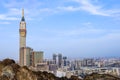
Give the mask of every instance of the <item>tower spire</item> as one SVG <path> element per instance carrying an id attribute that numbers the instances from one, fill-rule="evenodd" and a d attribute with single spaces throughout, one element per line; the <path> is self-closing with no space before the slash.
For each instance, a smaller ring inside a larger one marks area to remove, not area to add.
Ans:
<path id="1" fill-rule="evenodd" d="M 21 21 L 25 21 L 24 14 L 24 9 L 22 9 L 22 17 Z"/>
<path id="2" fill-rule="evenodd" d="M 22 9 L 22 17 L 24 17 L 24 9 Z"/>

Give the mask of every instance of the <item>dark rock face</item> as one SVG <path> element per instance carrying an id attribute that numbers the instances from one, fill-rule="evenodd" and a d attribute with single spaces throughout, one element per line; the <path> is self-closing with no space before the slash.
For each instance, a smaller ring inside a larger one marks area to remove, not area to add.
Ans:
<path id="1" fill-rule="evenodd" d="M 20 67 L 18 64 L 16 64 L 14 60 L 10 59 L 5 59 L 2 61 L 0 61 L 0 80 L 16 80 L 16 74 L 18 71 Z"/>
<path id="2" fill-rule="evenodd" d="M 6 76 L 4 75 L 0 77 L 0 80 L 8 80 L 10 79 Z"/>
<path id="3" fill-rule="evenodd" d="M 101 74 L 93 73 L 89 75 L 88 75 L 83 79 L 85 80 L 120 80 L 120 78 L 107 74 Z"/>
<path id="4" fill-rule="evenodd" d="M 8 59 L 4 59 L 6 60 L 0 61 L 0 80 L 80 80 L 82 79 L 80 79 L 76 76 L 70 76 L 72 77 L 68 79 L 67 77 L 62 77 L 60 78 L 55 76 L 55 75 L 44 71 L 44 72 L 37 71 L 37 72 L 29 70 L 26 66 L 21 67 L 17 64 L 16 64 L 14 60 Z M 106 74 L 100 74 L 95 73 L 85 76 L 85 78 L 83 80 L 120 80 L 120 78 L 116 77 Z"/>

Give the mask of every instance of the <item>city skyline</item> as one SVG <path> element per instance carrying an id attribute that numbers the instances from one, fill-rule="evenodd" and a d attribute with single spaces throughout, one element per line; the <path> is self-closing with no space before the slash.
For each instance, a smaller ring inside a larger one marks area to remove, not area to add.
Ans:
<path id="1" fill-rule="evenodd" d="M 1 9 L 0 14 L 0 34 L 1 38 L 0 45 L 1 43 L 0 51 L 1 49 L 0 54 L 1 54 L 0 59 L 9 58 L 13 58 L 17 60 L 19 59 L 19 23 L 21 19 L 21 9 L 24 8 L 25 14 L 26 23 L 27 31 L 26 44 L 31 47 L 38 51 L 40 50 L 44 51 L 45 58 L 53 57 L 52 56 L 53 53 L 60 53 L 71 58 L 88 57 L 119 57 L 120 51 L 120 22 L 119 24 L 120 18 L 120 1 L 118 0 L 111 0 L 107 1 L 101 0 L 58 0 L 60 1 L 52 0 L 52 2 L 51 2 L 47 0 L 42 1 L 36 0 L 28 0 L 24 1 L 24 0 L 19 1 L 19 0 L 14 1 L 4 0 L 5 1 L 0 1 L 0 5 Z"/>

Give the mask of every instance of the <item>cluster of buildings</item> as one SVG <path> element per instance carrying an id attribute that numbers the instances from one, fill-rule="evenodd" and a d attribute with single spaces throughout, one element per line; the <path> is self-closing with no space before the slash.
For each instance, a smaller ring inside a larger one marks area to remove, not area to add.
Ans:
<path id="1" fill-rule="evenodd" d="M 76 59 L 69 59 L 61 54 L 55 55 L 57 54 L 53 54 L 53 55 L 52 59 L 46 59 L 42 60 L 44 61 L 44 64 L 42 63 L 36 68 L 33 69 L 35 70 L 46 71 L 54 74 L 59 77 L 65 76 L 69 78 L 73 75 L 78 76 L 82 78 L 86 77 L 84 76 L 87 75 L 88 75 L 92 73 L 104 74 L 108 74 L 113 75 L 119 77 L 120 77 L 120 59 L 118 58 L 108 58 L 110 59 L 104 58 L 92 58 Z M 44 65 L 44 67 L 42 66 Z"/>
<path id="2" fill-rule="evenodd" d="M 69 76 L 74 75 L 82 77 L 82 78 L 86 75 L 88 75 L 92 73 L 104 74 L 108 74 L 113 75 L 119 77 L 120 77 L 120 58 L 108 58 L 110 59 L 102 58 L 98 59 L 97 57 L 97 59 L 93 58 L 85 58 L 87 59 L 82 59 L 74 60 L 76 59 L 72 60 L 67 60 L 68 65 L 64 66 L 63 64 L 61 68 L 59 68 L 55 71 L 59 72 L 55 74 L 60 77 L 63 76 L 71 77 Z"/>
<path id="3" fill-rule="evenodd" d="M 56 58 L 56 54 L 53 54 L 53 59 L 47 60 L 46 59 L 47 65 L 48 68 L 46 68 L 47 73 L 48 72 L 54 73 L 56 76 L 60 77 L 65 76 L 69 78 L 73 75 L 78 76 L 82 78 L 84 78 L 86 74 L 87 75 L 88 75 L 92 73 L 104 74 L 108 74 L 113 75 L 119 77 L 120 77 L 120 59 L 118 58 L 108 58 L 110 59 L 102 58 L 89 58 L 79 59 L 75 60 L 77 59 L 70 60 L 72 59 L 67 59 L 67 57 L 61 57 L 62 55 L 61 53 L 59 57 L 58 55 L 58 58 Z"/>
<path id="4" fill-rule="evenodd" d="M 24 10 L 22 10 L 22 17 L 20 23 L 20 27 L 19 32 L 20 36 L 20 40 L 19 55 L 19 64 L 22 66 L 37 66 L 35 65 L 43 60 L 43 51 L 35 51 L 30 47 L 26 47 L 26 34 L 27 36 L 26 24 L 24 16 Z"/>
<path id="5" fill-rule="evenodd" d="M 118 58 L 119 59 L 114 58 L 110 59 L 105 59 L 101 58 L 99 59 L 89 58 L 78 60 L 71 60 L 61 54 L 53 54 L 53 55 L 52 59 L 44 59 L 44 52 L 42 51 L 35 51 L 30 47 L 26 47 L 26 36 L 27 32 L 26 28 L 26 24 L 24 16 L 24 10 L 22 10 L 22 18 L 20 22 L 20 27 L 19 31 L 20 37 L 20 41 L 19 56 L 20 54 L 19 64 L 22 66 L 28 66 L 30 69 L 38 71 L 38 70 L 43 71 L 45 71 L 53 73 L 57 76 L 59 77 L 66 76 L 69 78 L 72 75 L 76 75 L 81 77 L 81 78 L 85 76 L 87 74 L 96 73 L 105 74 L 109 74 L 113 75 L 120 76 L 120 59 Z"/>

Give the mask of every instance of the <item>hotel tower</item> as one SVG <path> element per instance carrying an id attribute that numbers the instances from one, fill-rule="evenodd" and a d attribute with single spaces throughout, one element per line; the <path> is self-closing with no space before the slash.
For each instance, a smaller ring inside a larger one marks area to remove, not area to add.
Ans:
<path id="1" fill-rule="evenodd" d="M 20 23 L 19 33 L 20 37 L 19 50 L 19 63 L 22 67 L 24 64 L 24 51 L 25 53 L 24 48 L 26 48 L 26 24 L 24 16 L 24 9 L 22 9 L 22 17 Z"/>
<path id="2" fill-rule="evenodd" d="M 26 32 L 27 34 L 26 28 L 26 24 L 24 16 L 24 9 L 22 9 L 22 17 L 20 23 L 19 34 L 20 38 L 19 49 L 19 65 L 22 66 L 32 66 L 30 65 L 34 66 L 38 64 L 37 63 L 43 60 L 43 52 L 41 51 L 33 51 L 33 49 L 29 47 L 26 47 Z"/>

